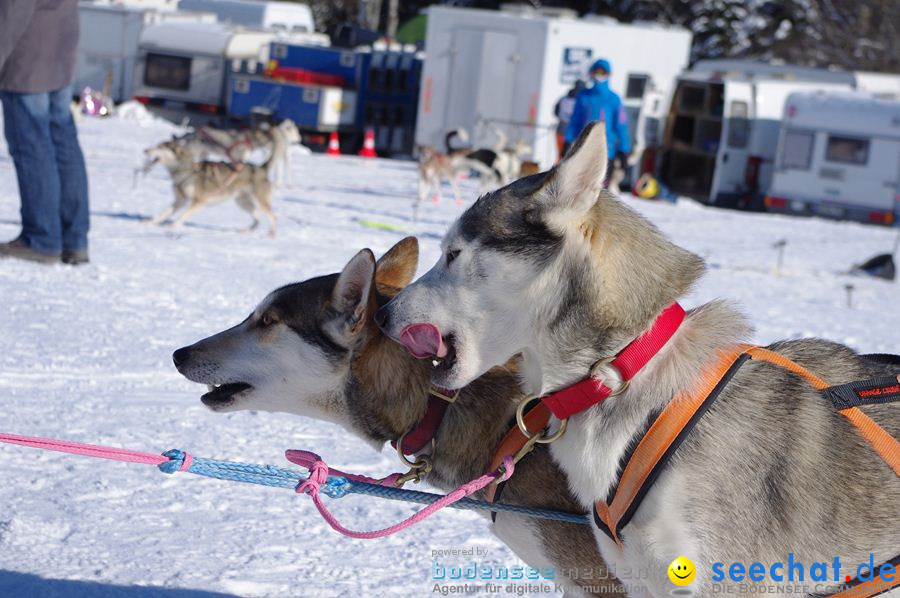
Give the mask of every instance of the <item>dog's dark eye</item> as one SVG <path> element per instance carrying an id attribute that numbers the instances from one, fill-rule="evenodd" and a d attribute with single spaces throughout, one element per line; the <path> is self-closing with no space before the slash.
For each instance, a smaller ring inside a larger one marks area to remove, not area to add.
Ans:
<path id="1" fill-rule="evenodd" d="M 275 317 L 274 319 L 270 313 L 264 313 L 260 320 L 262 326 L 267 327 L 272 326 L 276 322 Z"/>
<path id="2" fill-rule="evenodd" d="M 460 250 L 452 250 L 447 252 L 446 257 L 446 262 L 447 266 L 451 266 L 450 265 L 458 256 L 460 252 Z"/>

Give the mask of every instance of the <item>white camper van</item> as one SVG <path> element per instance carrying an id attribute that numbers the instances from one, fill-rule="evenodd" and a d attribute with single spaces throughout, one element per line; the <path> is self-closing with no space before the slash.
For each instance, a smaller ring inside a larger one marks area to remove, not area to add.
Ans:
<path id="1" fill-rule="evenodd" d="M 268 58 L 269 43 L 275 38 L 275 32 L 234 27 L 216 23 L 169 23 L 145 27 L 142 33 L 135 71 L 135 98 L 169 116 L 184 114 L 189 117 L 202 115 L 213 116 L 223 114 L 225 106 L 224 92 L 228 73 L 234 63 L 245 61 L 265 64 Z"/>
<path id="2" fill-rule="evenodd" d="M 785 101 L 790 93 L 803 90 L 851 90 L 855 84 L 854 73 L 733 60 L 699 61 L 690 71 L 680 76 L 669 110 L 663 144 L 660 177 L 673 191 L 718 205 L 748 207 L 761 207 L 762 194 L 768 189 L 772 177 L 775 151 Z"/>
<path id="3" fill-rule="evenodd" d="M 467 129 L 475 146 L 492 147 L 496 142 L 495 128 L 501 128 L 511 143 L 522 139 L 533 148 L 532 158 L 545 168 L 551 166 L 557 158 L 554 105 L 580 79 L 586 79 L 588 66 L 598 58 L 607 58 L 612 64 L 611 86 L 622 98 L 632 120 L 629 127 L 633 135 L 648 91 L 671 90 L 676 75 L 688 64 L 691 35 L 687 30 L 653 24 L 622 24 L 610 19 L 574 19 L 564 12 L 543 13 L 539 11 L 494 11 L 433 6 L 428 9 L 424 65 L 415 138 L 417 144 L 443 148 L 445 133 L 458 127 Z"/>
<path id="4" fill-rule="evenodd" d="M 221 22 L 257 28 L 271 29 L 296 33 L 311 33 L 315 31 L 313 16 L 309 5 L 297 2 L 262 1 L 246 0 L 179 0 L 179 10 L 211 12 L 216 14 Z"/>
<path id="5" fill-rule="evenodd" d="M 764 204 L 769 210 L 802 214 L 811 214 L 892 225 L 900 214 L 900 99 L 889 100 L 858 92 L 830 93 L 792 93 L 787 100 L 777 149 L 775 174 Z"/>
<path id="6" fill-rule="evenodd" d="M 80 93 L 84 87 L 89 86 L 97 90 L 103 89 L 106 81 L 110 77 L 110 95 L 115 102 L 121 102 L 131 98 L 134 82 L 134 69 L 137 57 L 140 35 L 145 26 L 153 24 L 179 22 L 198 22 L 213 23 L 216 19 L 213 13 L 176 12 L 166 5 L 136 4 L 132 0 L 125 5 L 82 2 L 79 5 L 80 37 L 77 52 L 73 88 L 75 93 Z"/>

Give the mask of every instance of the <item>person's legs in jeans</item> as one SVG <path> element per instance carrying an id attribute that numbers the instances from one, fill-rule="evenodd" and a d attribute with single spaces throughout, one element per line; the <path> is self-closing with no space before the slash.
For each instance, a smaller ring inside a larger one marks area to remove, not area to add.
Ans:
<path id="1" fill-rule="evenodd" d="M 60 213 L 60 185 L 59 174 L 56 164 L 55 150 L 50 130 L 50 93 L 24 94 L 9 92 L 0 92 L 3 106 L 4 130 L 9 152 L 15 164 L 21 202 L 22 231 L 19 238 L 35 251 L 48 254 L 59 254 L 62 248 Z"/>
<path id="2" fill-rule="evenodd" d="M 89 226 L 88 184 L 83 155 L 78 141 L 75 123 L 70 110 L 71 95 L 71 86 L 50 93 L 50 134 L 55 148 L 56 164 L 60 186 L 59 204 L 60 210 L 62 251 L 75 251 L 87 249 L 88 243 L 87 237 Z"/>

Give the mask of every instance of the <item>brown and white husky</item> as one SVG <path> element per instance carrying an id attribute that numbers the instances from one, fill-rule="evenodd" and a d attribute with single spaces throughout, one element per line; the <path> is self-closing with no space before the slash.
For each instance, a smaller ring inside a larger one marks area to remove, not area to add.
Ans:
<path id="1" fill-rule="evenodd" d="M 409 283 L 417 268 L 418 244 L 412 237 L 402 240 L 376 262 L 371 250 L 360 251 L 341 272 L 289 285 L 271 292 L 242 323 L 173 353 L 176 369 L 190 380 L 208 385 L 209 390 L 200 400 L 212 410 L 220 412 L 249 409 L 292 413 L 338 423 L 376 448 L 412 429 L 425 413 L 430 382 L 430 365 L 410 357 L 405 349 L 382 334 L 373 321 L 376 310 Z M 432 454 L 435 467 L 425 480 L 442 490 L 449 490 L 488 471 L 494 451 L 507 430 L 518 401 L 522 398 L 514 372 L 495 367 L 463 389 L 448 411 L 435 437 Z M 553 567 L 557 581 L 568 588 L 567 595 L 612 595 L 622 590 L 603 564 L 588 526 L 522 517 L 500 512 L 497 516 L 493 531 L 530 566 Z M 519 463 L 501 498 L 505 502 L 583 513 L 567 489 L 567 482 L 542 445 Z"/>

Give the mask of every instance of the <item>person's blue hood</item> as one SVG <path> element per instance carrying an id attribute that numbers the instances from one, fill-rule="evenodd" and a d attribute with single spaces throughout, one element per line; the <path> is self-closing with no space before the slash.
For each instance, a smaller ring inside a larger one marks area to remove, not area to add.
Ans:
<path id="1" fill-rule="evenodd" d="M 592 73 L 596 70 L 601 68 L 607 72 L 608 74 L 612 74 L 611 64 L 608 60 L 601 58 L 593 62 L 589 70 L 589 73 Z"/>

